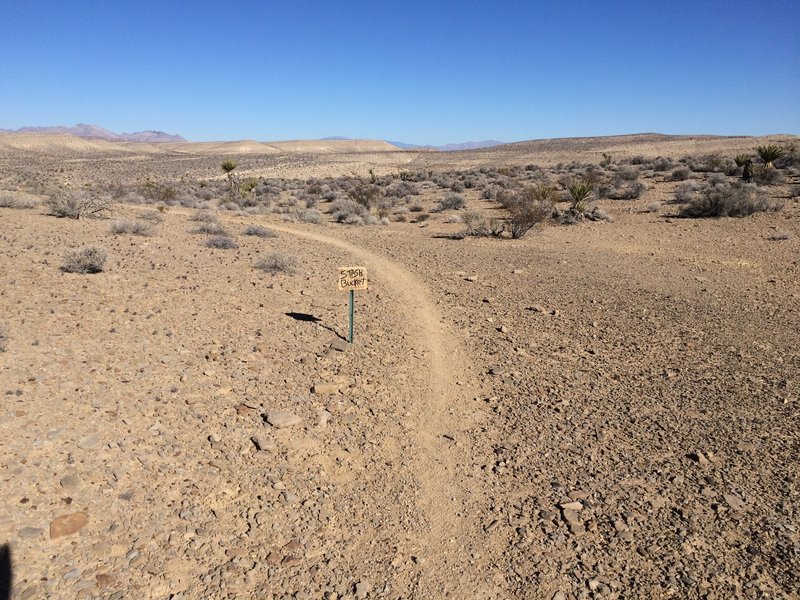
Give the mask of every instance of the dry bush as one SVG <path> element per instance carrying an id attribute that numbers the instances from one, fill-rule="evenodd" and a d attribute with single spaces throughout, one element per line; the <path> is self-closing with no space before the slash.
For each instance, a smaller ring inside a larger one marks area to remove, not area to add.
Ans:
<path id="1" fill-rule="evenodd" d="M 218 235 L 226 235 L 227 233 L 223 225 L 217 222 L 206 222 L 201 224 L 194 229 L 189 232 L 192 233 L 199 234 Z"/>
<path id="2" fill-rule="evenodd" d="M 138 220 L 150 223 L 157 224 L 163 223 L 164 219 L 163 215 L 157 212 L 150 210 L 145 210 L 140 213 L 137 217 Z"/>
<path id="3" fill-rule="evenodd" d="M 133 220 L 119 220 L 117 221 L 113 221 L 110 225 L 110 232 L 115 235 L 126 234 L 141 236 L 147 236 L 151 235 L 152 231 L 150 224 L 141 221 Z"/>
<path id="4" fill-rule="evenodd" d="M 466 207 L 465 199 L 461 195 L 453 193 L 455 194 L 450 194 L 440 200 L 436 206 L 430 210 L 432 212 L 441 212 L 447 210 L 460 210 Z"/>
<path id="5" fill-rule="evenodd" d="M 274 231 L 261 226 L 254 225 L 250 225 L 244 229 L 243 234 L 245 235 L 258 237 L 265 238 L 269 238 L 278 237 L 278 234 Z"/>
<path id="6" fill-rule="evenodd" d="M 111 209 L 113 202 L 110 196 L 98 196 L 82 191 L 60 191 L 47 198 L 46 205 L 51 215 L 62 218 L 69 218 L 78 219 L 89 216 L 97 216 L 106 211 Z"/>
<path id="7" fill-rule="evenodd" d="M 498 219 L 494 219 L 486 220 L 480 213 L 473 211 L 467 211 L 462 216 L 462 220 L 465 226 L 465 228 L 462 235 L 476 237 L 499 237 L 504 232 L 504 224 Z"/>
<path id="8" fill-rule="evenodd" d="M 211 223 L 217 221 L 217 216 L 213 213 L 209 211 L 200 211 L 193 214 L 188 220 L 195 222 L 200 222 Z"/>
<path id="9" fill-rule="evenodd" d="M 373 184 L 359 183 L 348 191 L 348 195 L 353 201 L 366 208 L 370 208 L 380 195 L 380 188 Z"/>
<path id="10" fill-rule="evenodd" d="M 322 221 L 322 215 L 320 211 L 316 209 L 312 208 L 308 208 L 304 210 L 298 212 L 298 217 L 301 221 L 313 224 L 320 224 Z"/>
<path id="11" fill-rule="evenodd" d="M 763 190 L 758 189 L 755 185 L 737 182 L 731 183 L 726 182 L 708 186 L 694 193 L 686 206 L 680 211 L 680 215 L 686 217 L 743 217 L 759 212 L 779 211 L 783 207 L 780 202 L 769 199 Z"/>
<path id="12" fill-rule="evenodd" d="M 553 213 L 553 201 L 556 195 L 555 189 L 545 185 L 534 186 L 512 192 L 504 192 L 498 195 L 498 199 L 502 199 L 502 203 L 509 213 L 510 234 L 513 239 L 521 239 L 532 228 L 537 224 L 547 219 Z"/>
<path id="13" fill-rule="evenodd" d="M 362 204 L 349 199 L 340 199 L 333 203 L 332 208 L 332 213 L 333 217 L 337 222 L 346 224 L 361 225 L 369 222 L 371 217 L 374 219 L 366 206 Z"/>
<path id="14" fill-rule="evenodd" d="M 683 181 L 688 180 L 692 172 L 688 167 L 684 166 L 683 167 L 679 167 L 673 170 L 671 174 L 667 178 L 668 180 L 673 181 Z"/>
<path id="15" fill-rule="evenodd" d="M 9 331 L 6 325 L 0 323 L 0 352 L 5 352 L 7 348 L 7 345 L 9 337 Z"/>
<path id="16" fill-rule="evenodd" d="M 0 193 L 0 207 L 4 208 L 27 209 L 33 208 L 37 206 L 39 202 L 38 198 L 34 195 L 22 192 L 16 192 L 4 191 Z"/>
<path id="17" fill-rule="evenodd" d="M 61 268 L 62 271 L 70 273 L 80 273 L 85 274 L 102 272 L 103 270 L 107 255 L 105 249 L 95 246 L 88 246 L 86 247 L 67 251 L 64 256 L 64 261 Z"/>
<path id="18" fill-rule="evenodd" d="M 294 273 L 296 261 L 292 256 L 276 253 L 267 256 L 256 263 L 255 268 L 270 274 L 274 275 L 278 273 L 283 273 L 290 274 Z"/>
<path id="19" fill-rule="evenodd" d="M 218 249 L 235 249 L 239 247 L 237 242 L 232 238 L 228 237 L 224 235 L 216 235 L 208 239 L 205 244 L 208 247 Z"/>

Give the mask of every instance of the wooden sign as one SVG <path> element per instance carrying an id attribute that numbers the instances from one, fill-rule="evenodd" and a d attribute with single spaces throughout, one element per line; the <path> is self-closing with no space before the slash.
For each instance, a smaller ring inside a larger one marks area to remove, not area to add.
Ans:
<path id="1" fill-rule="evenodd" d="M 340 267 L 337 281 L 338 289 L 344 291 L 348 290 L 352 291 L 368 289 L 367 269 L 364 267 Z"/>

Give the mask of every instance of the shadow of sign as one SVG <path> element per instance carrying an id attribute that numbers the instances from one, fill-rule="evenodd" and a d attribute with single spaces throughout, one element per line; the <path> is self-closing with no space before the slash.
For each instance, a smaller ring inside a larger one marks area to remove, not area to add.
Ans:
<path id="1" fill-rule="evenodd" d="M 322 319 L 310 314 L 297 312 L 287 312 L 285 315 L 297 321 L 306 322 L 317 324 L 321 327 L 333 333 L 342 340 L 346 339 L 331 327 L 322 323 Z M 0 600 L 3 600 L 1 596 Z"/>
<path id="2" fill-rule="evenodd" d="M 8 600 L 10 599 L 13 580 L 13 575 L 11 555 L 11 550 L 9 544 L 0 545 L 0 600 Z"/>

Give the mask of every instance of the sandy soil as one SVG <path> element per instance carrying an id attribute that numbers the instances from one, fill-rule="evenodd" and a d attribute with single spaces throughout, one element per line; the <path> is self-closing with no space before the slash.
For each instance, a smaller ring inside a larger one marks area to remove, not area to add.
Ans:
<path id="1" fill-rule="evenodd" d="M 239 248 L 208 249 L 187 208 L 116 205 L 113 218 L 132 218 L 151 211 L 163 217 L 150 237 L 110 234 L 108 218 L 75 220 L 49 217 L 43 207 L 0 210 L 0 322 L 8 328 L 7 349 L 0 354 L 0 477 L 0 542 L 12 568 L 11 598 L 547 598 L 792 598 L 800 596 L 799 478 L 800 202 L 789 198 L 783 211 L 738 219 L 679 220 L 669 204 L 652 213 L 645 208 L 673 197 L 676 184 L 656 178 L 638 201 L 596 201 L 614 221 L 541 227 L 522 240 L 452 237 L 462 226 L 437 213 L 424 222 L 362 227 L 287 222 L 278 215 L 218 213 Z M 269 156 L 251 171 L 317 174 L 371 168 L 462 168 L 478 164 L 552 164 L 588 153 L 670 155 L 689 144 L 701 153 L 753 148 L 753 139 L 647 140 L 580 141 L 544 150 L 535 144 L 445 156 L 408 153 Z M 211 173 L 220 157 L 129 157 L 124 151 L 78 158 L 61 150 L 2 159 L 57 178 L 59 167 L 75 182 L 93 177 Z M 347 295 L 335 289 L 336 268 L 350 263 L 368 266 L 371 290 L 356 294 L 356 344 L 346 347 Z M 104 272 L 85 276 L 59 270 L 65 249 L 101 244 L 109 256 Z M 296 273 L 270 275 L 253 268 L 257 259 L 276 251 L 296 258 Z M 494 215 L 496 204 L 467 189 L 469 208 Z M 254 223 L 273 229 L 276 238 L 241 235 Z M 433 192 L 418 201 L 429 208 L 437 197 Z"/>

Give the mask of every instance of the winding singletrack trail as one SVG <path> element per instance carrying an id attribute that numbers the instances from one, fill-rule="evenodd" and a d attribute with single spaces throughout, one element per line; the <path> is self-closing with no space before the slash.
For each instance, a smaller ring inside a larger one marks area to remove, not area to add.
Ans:
<path id="1" fill-rule="evenodd" d="M 317 233 L 270 223 L 272 229 L 334 247 L 351 255 L 367 267 L 370 276 L 391 290 L 400 315 L 415 348 L 419 349 L 426 367 L 414 389 L 397 391 L 404 397 L 413 421 L 411 445 L 414 449 L 413 478 L 420 485 L 416 500 L 427 524 L 421 540 L 417 540 L 425 566 L 417 589 L 409 590 L 414 598 L 481 598 L 498 597 L 488 581 L 480 581 L 474 565 L 470 565 L 470 546 L 476 543 L 482 532 L 477 514 L 470 510 L 471 490 L 466 490 L 463 470 L 471 464 L 465 445 L 454 445 L 447 437 L 464 428 L 467 400 L 471 398 L 467 362 L 462 349 L 448 331 L 427 289 L 414 274 L 399 263 L 342 240 Z"/>

